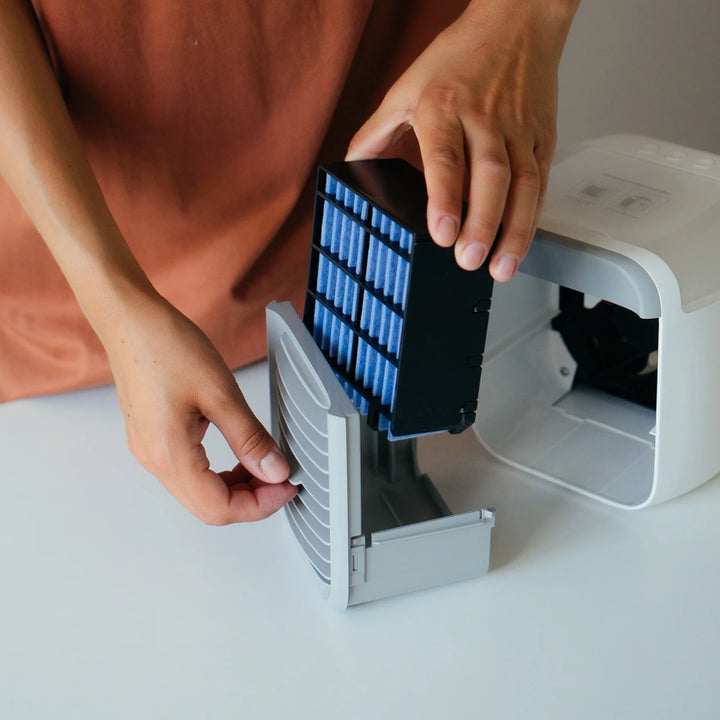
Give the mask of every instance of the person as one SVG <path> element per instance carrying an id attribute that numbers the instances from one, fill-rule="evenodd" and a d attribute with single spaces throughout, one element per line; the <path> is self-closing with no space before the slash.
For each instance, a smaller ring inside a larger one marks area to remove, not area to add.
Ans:
<path id="1" fill-rule="evenodd" d="M 0 401 L 115 382 L 131 452 L 190 511 L 206 523 L 219 525 L 269 516 L 295 495 L 285 457 L 247 405 L 230 371 L 264 355 L 264 304 L 275 296 L 300 304 L 306 277 L 313 170 L 318 159 L 358 159 L 399 153 L 422 165 L 428 189 L 427 224 L 435 243 L 451 247 L 463 269 L 479 268 L 495 245 L 489 267 L 496 281 L 509 281 L 524 257 L 538 221 L 555 145 L 558 64 L 578 0 L 474 0 L 470 2 L 323 0 L 314 3 L 262 0 L 228 3 L 111 0 L 101 8 L 84 0 L 0 0 L 0 216 L 3 230 L 0 263 Z M 221 431 L 239 462 L 233 470 L 212 471 L 201 441 L 210 422 Z M 461 223 L 461 202 L 467 196 L 467 215 Z"/>

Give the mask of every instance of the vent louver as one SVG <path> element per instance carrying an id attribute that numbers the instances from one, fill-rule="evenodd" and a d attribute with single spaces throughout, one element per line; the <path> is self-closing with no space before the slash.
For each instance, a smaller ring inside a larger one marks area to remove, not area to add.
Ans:
<path id="1" fill-rule="evenodd" d="M 330 583 L 330 539 L 328 453 L 328 438 L 325 411 L 310 394 L 299 391 L 292 364 L 289 359 L 285 347 L 281 346 L 276 354 L 275 375 L 276 397 L 281 446 L 287 456 L 293 458 L 298 466 L 293 474 L 293 482 L 302 488 L 298 494 L 288 505 L 288 515 L 291 526 L 299 542 L 307 554 L 319 576 L 326 582 Z M 294 392 L 289 392 L 288 387 L 294 387 Z"/>

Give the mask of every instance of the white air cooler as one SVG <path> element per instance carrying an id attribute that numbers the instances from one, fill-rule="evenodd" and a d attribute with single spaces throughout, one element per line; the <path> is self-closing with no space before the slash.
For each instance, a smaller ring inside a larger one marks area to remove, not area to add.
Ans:
<path id="1" fill-rule="evenodd" d="M 585 143 L 556 159 L 538 233 L 514 281 L 495 285 L 475 422 L 472 431 L 493 455 L 521 470 L 622 508 L 638 508 L 680 495 L 720 472 L 720 157 L 640 136 L 618 135 Z M 454 515 L 416 465 L 414 439 L 390 444 L 384 435 L 369 429 L 289 302 L 268 306 L 272 430 L 293 464 L 293 480 L 303 491 L 286 509 L 290 526 L 335 605 L 340 607 L 480 575 L 488 570 L 494 511 L 486 508 Z M 552 322 L 559 312 L 560 287 L 582 292 L 588 305 L 604 300 L 658 321 L 656 410 L 573 382 L 577 366 Z"/>
<path id="2" fill-rule="evenodd" d="M 539 231 L 516 279 L 495 287 L 474 432 L 491 453 L 515 467 L 621 508 L 639 508 L 678 496 L 713 477 L 720 469 L 720 157 L 641 136 L 618 135 L 587 142 L 555 159 Z M 583 292 L 587 298 L 603 299 L 634 311 L 642 318 L 659 318 L 656 411 L 586 387 L 572 387 L 576 365 L 550 321 L 558 314 L 560 286 Z"/>

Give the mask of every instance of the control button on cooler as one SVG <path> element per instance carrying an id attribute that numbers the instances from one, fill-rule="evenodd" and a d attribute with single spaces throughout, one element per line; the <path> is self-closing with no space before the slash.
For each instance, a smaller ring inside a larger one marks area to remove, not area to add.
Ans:
<path id="1" fill-rule="evenodd" d="M 668 161 L 675 163 L 680 163 L 686 158 L 687 154 L 684 150 L 675 149 L 667 152 L 665 156 Z"/>
<path id="2" fill-rule="evenodd" d="M 702 170 L 706 170 L 710 169 L 715 166 L 715 160 L 710 157 L 700 157 L 695 160 L 693 164 L 694 168 Z"/>
<path id="3" fill-rule="evenodd" d="M 643 144 L 639 147 L 639 153 L 645 155 L 649 155 L 653 154 L 659 150 L 660 146 L 656 143 L 647 142 Z"/>

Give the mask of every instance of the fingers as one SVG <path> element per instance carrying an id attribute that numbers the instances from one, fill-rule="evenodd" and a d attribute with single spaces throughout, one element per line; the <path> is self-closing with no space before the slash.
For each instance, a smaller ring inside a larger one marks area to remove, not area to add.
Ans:
<path id="1" fill-rule="evenodd" d="M 185 507 L 206 524 L 218 526 L 241 522 L 257 521 L 268 517 L 277 511 L 297 494 L 297 488 L 289 483 L 265 483 L 249 477 L 247 470 L 239 464 L 235 470 L 218 474 L 209 469 L 189 475 L 185 482 L 174 483 L 168 488 Z M 239 474 L 244 476 L 242 480 L 229 480 L 227 476 Z"/>
<path id="2" fill-rule="evenodd" d="M 204 414 L 222 433 L 239 461 L 234 470 L 217 475 L 208 469 L 195 486 L 192 501 L 196 506 L 195 514 L 208 524 L 218 525 L 263 519 L 274 513 L 297 493 L 297 489 L 287 481 L 290 474 L 289 464 L 272 437 L 252 412 L 233 379 L 230 385 Z"/>
<path id="3" fill-rule="evenodd" d="M 298 488 L 288 482 L 272 484 L 266 483 L 251 476 L 242 465 L 238 464 L 232 471 L 226 471 L 218 473 L 230 491 L 230 505 L 237 509 L 247 518 L 255 520 L 264 518 L 274 513 L 292 499 L 298 492 Z"/>
<path id="4" fill-rule="evenodd" d="M 216 473 L 210 469 L 208 460 L 201 442 L 203 436 L 189 426 L 185 437 L 180 437 L 174 456 L 173 466 L 168 473 L 157 473 L 165 486 L 184 506 L 206 524 L 219 525 L 260 520 L 273 514 L 297 493 L 297 489 L 286 480 L 289 473 L 287 462 L 274 446 L 274 441 L 270 438 L 271 453 L 278 452 L 278 467 L 273 467 L 270 476 L 279 473 L 270 480 L 264 480 L 256 476 L 246 465 L 254 465 L 249 457 L 258 452 L 262 455 L 267 439 L 263 438 L 262 442 L 251 441 L 252 449 L 233 470 Z"/>
<path id="5" fill-rule="evenodd" d="M 527 141 L 510 143 L 508 147 L 511 169 L 511 181 L 507 196 L 502 219 L 502 231 L 497 243 L 489 269 L 493 277 L 500 282 L 508 281 L 514 276 L 531 243 L 537 217 L 541 183 L 537 161 L 532 151 L 532 144 Z"/>
<path id="6" fill-rule="evenodd" d="M 201 411 L 197 408 L 165 413 L 155 418 L 151 428 L 130 428 L 129 437 L 131 449 L 143 466 L 159 479 L 168 491 L 193 514 L 207 524 L 218 525 L 259 520 L 273 514 L 296 494 L 296 488 L 286 481 L 290 473 L 289 465 L 274 441 L 250 410 L 230 373 L 223 393 L 215 392 L 217 399 L 209 405 L 212 409 Z M 233 470 L 218 474 L 211 469 L 202 441 L 210 421 L 214 423 L 222 433 L 240 462 Z"/>
<path id="7" fill-rule="evenodd" d="M 442 102 L 427 102 L 420 105 L 414 121 L 414 127 L 421 153 L 428 195 L 427 218 L 428 229 L 434 241 L 442 247 L 451 247 L 457 240 L 461 222 L 463 188 L 465 173 L 465 156 L 462 126 L 459 119 L 454 113 L 446 111 Z"/>
<path id="8" fill-rule="evenodd" d="M 529 133 L 512 136 L 500 127 L 492 128 L 486 121 L 453 110 L 453 103 L 431 94 L 421 100 L 413 116 L 396 109 L 387 99 L 357 133 L 350 144 L 346 160 L 378 157 L 412 125 L 420 147 L 428 195 L 427 218 L 428 229 L 433 240 L 442 247 L 455 246 L 455 256 L 459 266 L 470 271 L 480 268 L 492 252 L 489 270 L 495 280 L 505 282 L 514 276 L 528 249 L 536 228 L 546 187 L 552 148 L 547 152 L 541 147 L 536 148 L 533 136 Z M 462 208 L 465 184 L 469 180 L 467 212 L 463 221 Z"/>
<path id="9" fill-rule="evenodd" d="M 428 192 L 428 228 L 436 243 L 445 247 L 455 244 L 455 256 L 459 266 L 467 270 L 477 270 L 493 252 L 489 270 L 496 281 L 505 282 L 514 276 L 530 245 L 540 213 L 543 189 L 547 182 L 547 169 L 544 180 L 533 149 L 534 143 L 530 136 L 512 139 L 479 123 L 473 126 L 471 119 L 440 122 L 431 114 L 419 114 L 414 127 L 422 154 Z M 470 176 L 467 211 L 461 228 L 458 234 L 463 185 L 466 172 Z"/>
<path id="10" fill-rule="evenodd" d="M 402 135 L 410 129 L 407 113 L 397 108 L 388 101 L 385 101 L 357 132 L 349 144 L 345 159 L 348 161 L 378 157 Z"/>
<path id="11" fill-rule="evenodd" d="M 504 139 L 499 133 L 489 132 L 483 128 L 478 128 L 473 132 L 466 132 L 466 140 L 468 152 L 470 176 L 470 186 L 466 219 L 455 247 L 455 254 L 459 265 L 467 270 L 474 270 L 480 267 L 488 256 L 494 243 L 503 214 L 508 193 L 511 183 L 511 170 Z"/>
<path id="12" fill-rule="evenodd" d="M 167 490 L 187 509 L 206 524 L 217 525 L 259 520 L 273 514 L 296 494 L 297 489 L 287 481 L 269 482 L 254 477 L 241 462 L 231 471 L 216 473 L 211 469 L 202 441 L 208 422 L 200 413 L 190 413 L 185 417 L 159 418 L 153 434 L 131 442 L 131 449 L 143 466 L 159 479 Z"/>
<path id="13" fill-rule="evenodd" d="M 229 522 L 232 523 L 240 521 L 244 522 L 264 519 L 272 515 L 289 502 L 298 492 L 297 488 L 288 482 L 278 484 L 264 484 L 254 488 L 249 487 L 235 486 L 230 489 L 230 500 L 228 504 L 229 511 Z"/>
<path id="14" fill-rule="evenodd" d="M 223 392 L 212 405 L 203 407 L 203 414 L 221 431 L 240 463 L 255 477 L 269 483 L 281 483 L 288 479 L 290 472 L 289 464 L 272 437 L 252 412 L 236 384 L 231 380 L 232 385 Z"/>
<path id="15" fill-rule="evenodd" d="M 259 519 L 273 513 L 296 493 L 288 482 L 290 467 L 274 440 L 251 411 L 227 365 L 203 332 L 164 300 L 157 306 L 143 306 L 121 329 L 126 341 L 110 345 L 109 353 L 118 390 L 118 397 L 125 419 L 129 447 L 140 463 L 149 471 L 189 510 L 203 521 L 215 525 Z M 228 476 L 229 482 L 212 470 L 203 445 L 204 436 L 211 422 L 220 430 L 240 463 Z"/>

